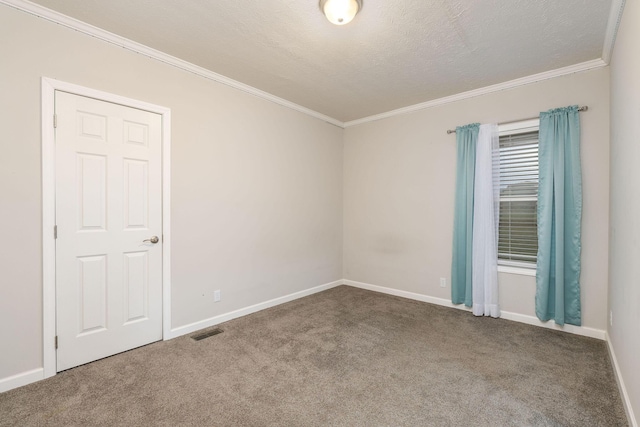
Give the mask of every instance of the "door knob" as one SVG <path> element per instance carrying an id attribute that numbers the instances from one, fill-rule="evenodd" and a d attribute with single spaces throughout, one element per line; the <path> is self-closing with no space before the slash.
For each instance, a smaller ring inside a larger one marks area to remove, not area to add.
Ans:
<path id="1" fill-rule="evenodd" d="M 157 236 L 153 236 L 149 239 L 146 239 L 142 241 L 145 242 L 149 242 L 153 244 L 155 244 L 159 242 L 159 238 Z"/>

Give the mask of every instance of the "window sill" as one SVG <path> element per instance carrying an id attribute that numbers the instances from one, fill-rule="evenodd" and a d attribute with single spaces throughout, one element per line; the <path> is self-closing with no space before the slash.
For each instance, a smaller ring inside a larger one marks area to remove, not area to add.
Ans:
<path id="1" fill-rule="evenodd" d="M 504 273 L 515 274 L 536 277 L 536 268 L 530 268 L 518 267 L 503 265 L 498 265 L 498 273 Z"/>

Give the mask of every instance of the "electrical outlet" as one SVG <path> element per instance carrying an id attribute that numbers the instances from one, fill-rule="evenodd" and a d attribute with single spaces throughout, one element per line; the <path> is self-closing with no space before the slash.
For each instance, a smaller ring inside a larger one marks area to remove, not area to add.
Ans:
<path id="1" fill-rule="evenodd" d="M 440 278 L 440 287 L 445 288 L 446 286 L 446 278 Z"/>
<path id="2" fill-rule="evenodd" d="M 216 290 L 215 292 L 214 290 L 214 302 L 219 302 L 221 299 L 221 292 L 220 290 Z"/>

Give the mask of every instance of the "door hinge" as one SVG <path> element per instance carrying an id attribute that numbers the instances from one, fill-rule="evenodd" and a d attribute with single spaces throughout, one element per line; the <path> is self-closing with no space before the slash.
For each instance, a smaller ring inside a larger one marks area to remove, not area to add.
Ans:
<path id="1" fill-rule="evenodd" d="M 57 351 L 58 347 L 58 336 L 55 336 L 55 348 Z"/>
<path id="2" fill-rule="evenodd" d="M 54 228 L 54 239 L 57 239 L 58 233 L 57 225 L 55 225 Z"/>
<path id="3" fill-rule="evenodd" d="M 54 114 L 53 117 L 53 127 L 56 128 L 57 128 L 57 114 Z"/>

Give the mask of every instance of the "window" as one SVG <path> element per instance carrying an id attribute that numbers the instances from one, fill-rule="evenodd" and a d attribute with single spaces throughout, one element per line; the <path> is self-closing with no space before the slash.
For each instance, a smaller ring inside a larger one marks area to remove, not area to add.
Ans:
<path id="1" fill-rule="evenodd" d="M 526 121 L 499 126 L 500 200 L 499 219 L 498 264 L 516 267 L 535 268 L 538 248 L 537 233 L 538 159 L 538 137 L 539 119 Z"/>

